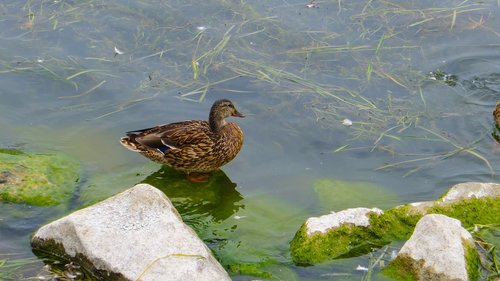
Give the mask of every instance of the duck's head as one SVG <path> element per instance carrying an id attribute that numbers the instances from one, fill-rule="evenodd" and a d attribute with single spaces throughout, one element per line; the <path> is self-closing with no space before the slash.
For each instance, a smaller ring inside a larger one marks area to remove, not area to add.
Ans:
<path id="1" fill-rule="evenodd" d="M 216 131 L 226 124 L 225 123 L 224 119 L 228 117 L 239 117 L 241 118 L 246 117 L 236 109 L 234 105 L 230 100 L 226 99 L 221 99 L 216 101 L 215 101 L 211 108 L 209 118 L 209 122 L 212 130 Z"/>

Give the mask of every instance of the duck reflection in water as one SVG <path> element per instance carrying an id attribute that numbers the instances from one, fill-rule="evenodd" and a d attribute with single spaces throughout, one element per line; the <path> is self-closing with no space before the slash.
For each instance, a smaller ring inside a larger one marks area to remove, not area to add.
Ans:
<path id="1" fill-rule="evenodd" d="M 161 190 L 167 195 L 181 215 L 186 223 L 196 228 L 206 226 L 207 224 L 220 222 L 230 217 L 240 209 L 245 207 L 240 202 L 243 198 L 240 193 L 236 190 L 236 184 L 232 182 L 222 170 L 215 171 L 204 186 L 200 188 L 200 184 L 186 181 L 184 174 L 168 166 L 164 165 L 161 169 L 147 177 L 143 182 L 150 184 Z"/>

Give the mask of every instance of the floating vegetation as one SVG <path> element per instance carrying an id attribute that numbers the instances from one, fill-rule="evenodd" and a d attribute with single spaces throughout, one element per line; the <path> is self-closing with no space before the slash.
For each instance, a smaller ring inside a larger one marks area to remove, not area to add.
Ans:
<path id="1" fill-rule="evenodd" d="M 458 77 L 457 76 L 452 74 L 448 74 L 443 71 L 439 70 L 435 71 L 436 72 L 431 71 L 428 75 L 429 79 L 443 82 L 448 85 L 451 86 L 455 86 L 457 82 Z"/>
<path id="2" fill-rule="evenodd" d="M 486 277 L 484 273 L 482 277 L 485 280 L 494 280 L 500 277 L 500 252 L 497 250 L 500 245 L 500 225 L 496 224 L 491 225 L 476 225 L 470 230 L 473 236 L 476 241 L 476 248 L 478 249 L 480 256 L 481 266 L 486 273 Z"/>
<path id="3" fill-rule="evenodd" d="M 298 136 L 310 132 L 326 143 L 331 157 L 360 151 L 381 155 L 385 158 L 371 167 L 380 171 L 400 170 L 405 177 L 459 159 L 481 166 L 478 170 L 492 175 L 497 171 L 484 144 L 485 139 L 490 141 L 488 129 L 464 125 L 463 132 L 450 124 L 461 124 L 469 118 L 479 119 L 483 115 L 491 122 L 491 108 L 483 109 L 480 105 L 495 103 L 499 95 L 489 95 L 472 106 L 465 85 L 467 73 L 445 59 L 456 58 L 461 51 L 482 48 L 497 48 L 500 35 L 495 19 L 499 5 L 498 1 L 472 1 L 468 0 L 424 1 L 384 0 L 378 1 L 233 1 L 229 0 L 185 1 L 107 1 L 87 0 L 81 1 L 11 0 L 0 3 L 0 43 L 0 80 L 18 76 L 29 85 L 51 84 L 54 95 L 36 90 L 25 95 L 34 101 L 54 99 L 55 109 L 68 115 L 84 111 L 81 118 L 99 122 L 121 118 L 131 107 L 154 105 L 166 97 L 202 103 L 216 93 L 242 96 L 238 101 L 270 100 L 274 111 L 268 110 L 269 104 L 255 105 L 253 115 L 264 114 Z M 481 42 L 459 41 L 466 37 L 480 36 Z"/>
<path id="4" fill-rule="evenodd" d="M 438 111 L 431 111 L 427 82 L 433 80 L 452 86 L 457 85 L 457 76 L 440 70 L 430 72 L 414 66 L 433 39 L 439 36 L 477 30 L 498 36 L 488 21 L 490 3 L 468 1 L 422 2 L 386 1 L 319 3 L 313 1 L 297 6 L 293 4 L 270 3 L 262 7 L 222 0 L 215 0 L 198 3 L 190 1 L 176 5 L 159 1 L 125 4 L 118 1 L 103 3 L 89 0 L 76 2 L 59 1 L 49 2 L 26 1 L 23 7 L 14 2 L 2 5 L 10 12 L 4 21 L 12 21 L 24 16 L 24 21 L 18 34 L 28 49 L 34 40 L 70 30 L 89 55 L 85 57 L 54 55 L 60 52 L 59 47 L 44 41 L 40 47 L 47 55 L 40 58 L 0 56 L 0 74 L 13 73 L 36 73 L 73 86 L 75 91 L 59 98 L 75 100 L 64 108 L 88 107 L 88 96 L 101 94 L 125 77 L 130 77 L 126 72 L 149 73 L 147 80 L 138 80 L 136 90 L 118 97 L 113 108 L 93 107 L 99 112 L 93 117 L 98 119 L 119 113 L 136 104 L 150 101 L 161 95 L 171 95 L 182 99 L 202 102 L 212 89 L 247 93 L 228 86 L 235 82 L 252 84 L 253 89 L 286 101 L 288 94 L 307 98 L 306 108 L 321 126 L 338 130 L 344 119 L 352 120 L 350 147 L 356 149 L 353 140 L 373 142 L 369 150 L 390 148 L 392 154 L 403 156 L 408 152 L 391 148 L 404 141 L 414 140 L 435 142 L 436 138 L 434 120 L 442 117 Z M 450 145 L 460 151 L 437 151 L 431 155 L 398 163 L 432 162 L 464 153 L 479 158 L 492 173 L 488 160 L 470 145 L 478 140 L 465 140 L 462 144 Z M 327 22 L 327 26 L 317 26 L 318 16 Z M 152 92 L 155 94 L 135 95 L 141 92 Z M 382 168 L 397 167 L 398 162 Z M 110 21 L 114 22 L 113 27 L 103 23 Z"/>
<path id="5" fill-rule="evenodd" d="M 40 264 L 40 262 L 36 257 L 30 258 L 16 258 L 15 254 L 10 255 L 2 254 L 0 256 L 0 280 L 21 280 L 24 272 L 32 269 L 32 265 L 36 264 Z"/>

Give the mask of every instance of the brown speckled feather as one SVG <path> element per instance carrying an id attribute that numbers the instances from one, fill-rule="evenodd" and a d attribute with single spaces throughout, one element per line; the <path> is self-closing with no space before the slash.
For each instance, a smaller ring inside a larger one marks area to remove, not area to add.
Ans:
<path id="1" fill-rule="evenodd" d="M 500 100 L 498 103 L 497 101 L 496 107 L 493 113 L 494 118 L 496 126 L 499 127 L 500 127 Z"/>
<path id="2" fill-rule="evenodd" d="M 176 169 L 187 173 L 196 172 L 201 172 L 201 173 L 213 171 L 231 161 L 237 155 L 241 148 L 243 143 L 243 133 L 238 125 L 233 122 L 225 123 L 224 118 L 229 116 L 244 117 L 241 113 L 237 112 L 233 105 L 228 100 L 222 100 L 215 103 L 212 108 L 209 122 L 200 120 L 191 120 L 167 124 L 136 131 L 127 132 L 127 137 L 121 138 L 121 143 L 129 149 L 140 153 L 150 159 L 160 163 L 168 165 Z M 230 103 L 233 111 L 218 115 L 218 110 L 223 110 L 216 106 L 223 101 Z M 214 125 L 212 129 L 211 125 L 211 121 Z"/>

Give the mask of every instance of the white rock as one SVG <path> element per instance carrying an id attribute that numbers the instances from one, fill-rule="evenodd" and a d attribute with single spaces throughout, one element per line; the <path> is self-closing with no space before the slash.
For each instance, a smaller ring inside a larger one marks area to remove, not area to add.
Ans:
<path id="1" fill-rule="evenodd" d="M 437 277 L 437 274 L 442 274 L 451 280 L 468 280 L 466 265 L 464 246 L 462 240 L 466 241 L 474 248 L 474 242 L 471 234 L 462 227 L 460 221 L 440 214 L 431 214 L 425 216 L 418 222 L 412 235 L 399 252 L 398 257 L 405 256 L 417 261 L 423 261 L 423 264 L 418 273 L 421 276 L 428 276 L 424 278 L 429 278 L 429 273 L 436 274 L 436 280 L 443 280 Z"/>
<path id="2" fill-rule="evenodd" d="M 43 249 L 54 242 L 64 247 L 66 254 L 73 257 L 78 254 L 83 255 L 91 264 L 98 271 L 120 274 L 128 280 L 231 280 L 221 265 L 216 261 L 208 247 L 199 239 L 194 231 L 184 223 L 168 198 L 159 190 L 150 185 L 140 184 L 128 190 L 90 207 L 80 210 L 40 228 L 32 239 L 32 244 L 35 249 Z"/>
<path id="3" fill-rule="evenodd" d="M 500 197 L 500 184 L 492 183 L 467 182 L 454 185 L 441 200 L 442 202 L 446 202 L 459 200 L 472 198 L 495 197 Z"/>
<path id="4" fill-rule="evenodd" d="M 375 213 L 379 215 L 383 213 L 383 211 L 377 208 L 351 208 L 353 209 L 348 209 L 337 212 L 332 212 L 331 214 L 325 215 L 318 217 L 313 217 L 309 218 L 306 222 L 306 231 L 308 236 L 309 236 L 316 232 L 326 233 L 328 231 L 332 229 L 340 226 L 347 223 L 352 224 L 356 226 L 362 226 L 366 227 L 370 225 L 369 218 L 369 213 Z"/>

